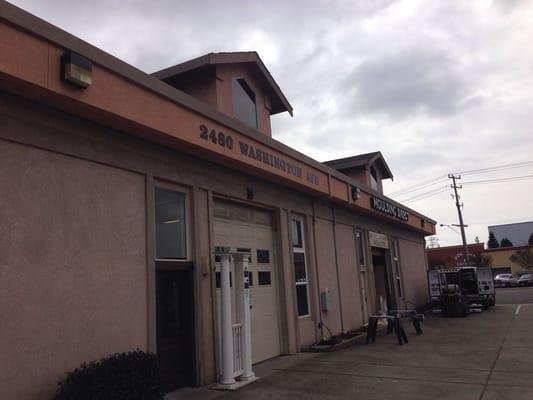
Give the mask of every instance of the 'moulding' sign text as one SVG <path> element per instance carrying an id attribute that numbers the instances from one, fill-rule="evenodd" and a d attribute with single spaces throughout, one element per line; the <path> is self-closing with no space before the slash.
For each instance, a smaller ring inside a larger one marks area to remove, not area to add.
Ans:
<path id="1" fill-rule="evenodd" d="M 406 210 L 396 206 L 380 198 L 374 197 L 370 197 L 371 207 L 376 210 L 389 215 L 400 220 L 404 221 L 408 221 L 409 217 L 409 213 Z"/>

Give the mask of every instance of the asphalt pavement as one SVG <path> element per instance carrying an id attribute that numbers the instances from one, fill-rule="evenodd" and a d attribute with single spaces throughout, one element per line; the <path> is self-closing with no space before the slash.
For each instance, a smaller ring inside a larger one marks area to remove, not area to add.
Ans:
<path id="1" fill-rule="evenodd" d="M 533 287 L 518 287 L 514 288 L 496 288 L 496 302 L 499 304 L 533 304 Z"/>
<path id="2" fill-rule="evenodd" d="M 498 304 L 489 310 L 478 314 L 471 314 L 465 318 L 445 318 L 438 315 L 429 315 L 423 325 L 424 333 L 417 337 L 412 326 L 405 322 L 410 344 L 399 346 L 393 335 L 379 336 L 373 345 L 356 345 L 334 353 L 307 354 L 301 353 L 295 356 L 279 357 L 256 366 L 255 371 L 261 379 L 234 392 L 220 392 L 204 388 L 182 390 L 168 397 L 172 400 L 245 399 L 261 400 L 266 399 L 314 399 L 416 400 L 423 399 L 490 400 L 497 399 L 528 400 L 533 399 L 533 336 L 530 331 L 533 326 L 533 303 L 517 305 Z M 498 297 L 512 296 L 514 289 Z M 528 296 L 531 290 L 526 289 L 520 294 Z"/>

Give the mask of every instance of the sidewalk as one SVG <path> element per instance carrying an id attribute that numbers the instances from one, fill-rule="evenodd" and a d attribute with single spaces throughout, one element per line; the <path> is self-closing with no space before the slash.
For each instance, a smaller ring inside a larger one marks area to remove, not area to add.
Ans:
<path id="1" fill-rule="evenodd" d="M 204 388 L 187 389 L 173 393 L 167 400 L 254 399 L 390 399 L 398 400 L 437 399 L 478 400 L 505 399 L 520 400 L 533 399 L 533 305 L 522 305 L 516 315 L 517 305 L 499 305 L 488 311 L 470 315 L 466 318 L 443 318 L 439 316 L 429 316 L 423 326 L 424 332 L 423 336 L 416 336 L 411 325 L 405 323 L 409 341 L 409 345 L 399 346 L 394 335 L 378 337 L 374 345 L 355 345 L 339 352 L 314 354 L 304 353 L 286 357 L 279 357 L 256 366 L 255 371 L 260 380 L 235 392 L 219 392 Z"/>

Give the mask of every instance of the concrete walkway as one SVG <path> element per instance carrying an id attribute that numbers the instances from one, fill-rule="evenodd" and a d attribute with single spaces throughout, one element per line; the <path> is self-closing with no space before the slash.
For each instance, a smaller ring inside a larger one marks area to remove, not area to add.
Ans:
<path id="1" fill-rule="evenodd" d="M 489 311 L 457 319 L 429 316 L 423 325 L 424 335 L 415 336 L 412 326 L 405 324 L 410 343 L 400 347 L 392 335 L 377 338 L 374 345 L 357 345 L 335 353 L 309 354 L 300 354 L 290 357 L 281 357 L 257 366 L 255 371 L 262 379 L 236 392 L 219 392 L 203 388 L 182 390 L 168 397 L 172 400 L 193 399 L 348 399 L 412 400 L 421 399 L 488 400 L 496 399 L 529 400 L 533 398 L 533 304 L 519 306 L 519 311 L 517 305 L 498 305 Z"/>

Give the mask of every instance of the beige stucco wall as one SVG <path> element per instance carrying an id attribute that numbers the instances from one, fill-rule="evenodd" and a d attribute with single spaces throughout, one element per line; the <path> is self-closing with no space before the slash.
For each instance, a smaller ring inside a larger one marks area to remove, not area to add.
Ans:
<path id="1" fill-rule="evenodd" d="M 361 299 L 361 290 L 359 282 L 359 271 L 355 251 L 355 244 L 354 227 L 341 224 L 336 224 L 336 242 L 338 259 L 339 279 L 342 307 L 343 327 L 345 331 L 358 329 L 363 323 Z"/>
<path id="2" fill-rule="evenodd" d="M 0 255 L 0 320 L 2 324 L 0 331 L 0 399 L 40 400 L 50 398 L 55 389 L 55 382 L 67 371 L 77 367 L 80 363 L 102 357 L 111 353 L 146 347 L 147 339 L 146 264 L 145 247 L 145 182 L 141 175 L 0 140 Z"/>
<path id="3" fill-rule="evenodd" d="M 516 274 L 520 272 L 526 271 L 526 269 L 519 264 L 511 261 L 510 257 L 516 253 L 516 249 L 503 249 L 497 249 L 481 253 L 486 256 L 490 256 L 492 259 L 492 268 L 503 267 L 507 267 L 511 269 L 511 273 Z"/>
<path id="4" fill-rule="evenodd" d="M 1 263 L 0 316 L 13 320 L 12 313 L 23 312 L 16 328 L 0 331 L 1 346 L 28 326 L 32 331 L 15 340 L 17 349 L 7 355 L 20 364 L 7 376 L 11 379 L 22 370 L 22 364 L 30 365 L 25 374 L 35 374 L 30 386 L 51 388 L 57 379 L 55 371 L 70 369 L 85 360 L 146 343 L 146 313 L 150 316 L 150 348 L 155 350 L 155 298 L 146 300 L 146 268 L 154 267 L 151 261 L 146 267 L 145 246 L 150 251 L 151 230 L 145 230 L 144 175 L 150 180 L 161 180 L 189 188 L 192 195 L 192 247 L 194 267 L 196 375 L 198 384 L 210 384 L 216 379 L 216 308 L 212 303 L 211 291 L 214 284 L 212 249 L 211 211 L 213 195 L 245 200 L 248 187 L 254 190 L 254 203 L 273 208 L 275 215 L 275 235 L 278 239 L 276 252 L 280 270 L 280 317 L 282 353 L 293 353 L 319 339 L 319 287 L 330 289 L 331 311 L 323 313 L 323 320 L 334 333 L 341 333 L 340 309 L 333 227 L 335 218 L 344 330 L 350 329 L 357 320 L 359 299 L 358 274 L 350 275 L 354 247 L 353 228 L 381 232 L 418 244 L 401 247 L 402 266 L 412 271 L 410 278 L 420 283 L 410 289 L 427 292 L 422 235 L 378 218 L 338 207 L 333 215 L 331 203 L 316 201 L 311 197 L 280 185 L 128 136 L 38 105 L 0 93 L 0 107 L 12 117 L 0 116 L 1 161 L 0 191 L 0 221 L 8 221 L 0 226 L 0 252 L 18 260 L 15 268 L 6 269 Z M 290 214 L 300 215 L 306 222 L 306 237 L 311 317 L 297 318 L 293 267 L 288 229 Z M 44 315 L 56 312 L 61 318 L 51 326 L 45 318 L 31 322 L 33 302 L 24 301 L 25 292 L 12 283 L 20 279 L 21 269 L 27 277 L 34 273 L 33 265 L 40 265 L 40 286 L 34 283 L 29 290 L 44 295 L 38 290 L 59 291 L 46 305 Z M 35 248 L 40 236 L 49 235 L 53 245 L 33 253 L 27 251 L 28 246 L 9 237 L 20 230 L 20 235 L 30 238 L 29 245 Z M 40 346 L 36 364 L 31 357 L 18 357 L 25 345 Z M 19 216 L 35 211 L 35 199 L 46 199 L 37 204 L 40 212 L 28 215 L 38 223 L 23 227 L 24 219 Z M 69 270 L 57 268 L 62 262 L 83 271 L 83 279 Z M 44 329 L 44 338 L 34 345 L 35 338 Z M 65 340 L 57 339 L 59 331 L 70 336 Z M 4 204 L 9 204 L 12 215 L 7 218 Z M 4 272 L 9 270 L 9 283 L 4 285 Z M 35 147 L 7 144 L 15 141 Z M 155 288 L 148 282 L 149 293 L 155 294 Z M 81 324 L 86 329 L 80 334 L 75 333 Z M 32 267 L 21 258 L 31 257 Z M 5 386 L 0 380 L 0 399 Z M 369 297 L 372 302 L 372 288 L 369 284 Z M 112 296 L 124 294 L 118 301 Z M 44 344 L 53 343 L 50 351 Z M 28 179 L 20 180 L 22 172 Z M 368 274 L 372 284 L 371 267 Z"/>
<path id="5" fill-rule="evenodd" d="M 337 334 L 342 331 L 341 320 L 338 285 L 335 258 L 335 250 L 333 230 L 333 224 L 329 221 L 317 218 L 315 226 L 316 231 L 317 251 L 317 264 L 320 287 L 319 294 L 327 289 L 329 291 L 330 303 L 330 310 L 322 313 L 323 317 L 323 321 L 333 334 Z"/>
<path id="6" fill-rule="evenodd" d="M 401 274 L 404 292 L 403 299 L 405 307 L 412 309 L 414 306 L 419 307 L 427 303 L 429 298 L 426 267 L 425 246 L 424 242 L 418 242 L 410 240 L 400 239 L 399 244 Z"/>

